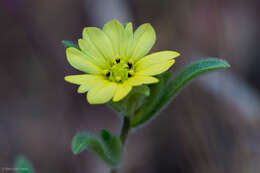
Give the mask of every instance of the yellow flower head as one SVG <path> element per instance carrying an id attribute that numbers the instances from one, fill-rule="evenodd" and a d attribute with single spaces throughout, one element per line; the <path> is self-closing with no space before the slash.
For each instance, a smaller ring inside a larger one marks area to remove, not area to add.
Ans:
<path id="1" fill-rule="evenodd" d="M 119 101 L 125 97 L 131 91 L 132 87 L 144 84 L 149 84 L 158 82 L 158 79 L 152 76 L 165 72 L 174 64 L 175 60 L 173 58 L 179 56 L 179 53 L 172 51 L 164 51 L 158 52 L 145 56 L 150 50 L 154 44 L 156 39 L 156 35 L 153 27 L 149 24 L 144 24 L 138 27 L 134 33 L 131 21 L 124 27 L 121 23 L 116 20 L 112 20 L 105 24 L 102 30 L 95 27 L 86 27 L 83 31 L 83 38 L 78 40 L 79 49 L 72 47 L 66 49 L 67 58 L 70 65 L 87 74 L 65 76 L 65 80 L 68 82 L 79 85 L 78 93 L 83 93 L 87 92 L 87 99 L 90 104 L 100 104 L 105 103 L 111 100 L 115 102 Z"/>

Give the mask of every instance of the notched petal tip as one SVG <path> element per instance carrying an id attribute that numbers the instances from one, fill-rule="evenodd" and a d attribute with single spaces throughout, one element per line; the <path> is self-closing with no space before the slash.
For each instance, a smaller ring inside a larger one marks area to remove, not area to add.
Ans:
<path id="1" fill-rule="evenodd" d="M 160 82 L 159 81 L 159 79 L 155 78 L 154 80 L 147 84 L 152 84 Z"/>
<path id="2" fill-rule="evenodd" d="M 68 57 L 68 53 L 69 54 L 76 48 L 70 47 L 68 48 L 66 48 L 66 54 Z"/>
<path id="3" fill-rule="evenodd" d="M 77 76 L 79 75 L 67 75 L 69 76 L 65 76 L 64 79 L 65 81 L 72 84 L 76 84 L 80 85 L 80 80 L 77 79 Z"/>
<path id="4" fill-rule="evenodd" d="M 69 80 L 70 76 L 65 76 L 64 79 L 66 82 L 71 82 Z"/>
<path id="5" fill-rule="evenodd" d="M 180 56 L 181 54 L 180 53 L 175 51 L 170 51 L 172 52 L 172 56 L 171 54 L 172 58 L 176 58 Z"/>
<path id="6" fill-rule="evenodd" d="M 140 28 L 144 28 L 146 32 L 151 32 L 155 38 L 156 40 L 156 32 L 153 26 L 149 23 L 145 23 L 141 25 L 136 29 Z"/>
<path id="7" fill-rule="evenodd" d="M 104 26 L 110 24 L 120 24 L 121 26 L 121 24 L 118 20 L 114 19 L 111 20 L 104 24 Z"/>
<path id="8" fill-rule="evenodd" d="M 159 56 L 161 52 L 164 57 L 164 59 L 168 59 L 169 60 L 174 59 L 180 56 L 181 54 L 179 52 L 169 50 L 163 51 L 152 53 L 154 54 L 157 54 L 158 53 Z M 157 58 L 160 59 L 162 58 Z"/>
<path id="9" fill-rule="evenodd" d="M 125 24 L 125 29 L 127 26 L 133 28 L 133 23 L 131 22 L 129 22 Z"/>
<path id="10" fill-rule="evenodd" d="M 84 39 L 84 36 L 87 31 L 89 27 L 84 27 L 82 32 L 82 36 Z"/>
<path id="11" fill-rule="evenodd" d="M 87 37 L 92 36 L 99 35 L 101 30 L 102 33 L 102 29 L 101 29 L 97 27 L 84 27 L 83 30 L 82 35 L 84 40 L 85 39 L 91 39 Z"/>
<path id="12" fill-rule="evenodd" d="M 77 90 L 78 95 L 79 94 L 82 94 L 88 91 L 89 90 L 89 86 L 87 85 L 80 85 Z"/>

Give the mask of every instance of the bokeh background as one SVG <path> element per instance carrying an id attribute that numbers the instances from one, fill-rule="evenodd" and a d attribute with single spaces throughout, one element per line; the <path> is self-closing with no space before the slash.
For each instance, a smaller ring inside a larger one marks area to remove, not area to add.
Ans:
<path id="1" fill-rule="evenodd" d="M 124 173 L 157 173 L 162 172 L 185 173 L 260 173 L 260 95 L 260 49 L 259 45 L 260 33 L 260 2 L 256 0 L 79 0 L 0 0 L 0 104 L 0 167 L 13 167 L 15 156 L 22 154 L 28 157 L 33 163 L 37 173 L 99 173 L 108 172 L 108 168 L 91 153 L 86 151 L 77 156 L 73 155 L 71 151 L 71 139 L 76 132 L 83 131 L 99 134 L 100 128 L 106 128 L 115 134 L 119 133 L 120 125 L 120 119 L 113 112 L 103 105 L 90 106 L 85 99 L 85 95 L 76 94 L 77 87 L 63 81 L 64 75 L 81 73 L 69 66 L 61 40 L 69 40 L 76 41 L 80 38 L 83 27 L 88 26 L 96 26 L 100 27 L 106 22 L 112 19 L 117 19 L 124 23 L 130 21 L 134 22 L 136 27 L 142 23 L 149 22 L 155 27 L 157 34 L 157 42 L 152 51 L 164 50 L 168 49 L 179 51 L 181 55 L 172 69 L 174 75 L 182 68 L 193 61 L 207 57 L 219 57 L 228 61 L 232 67 L 226 71 L 213 72 L 194 81 L 150 124 L 143 128 L 137 129 L 129 138 L 124 159 Z M 7 172 L 1 168 L 0 172 Z"/>

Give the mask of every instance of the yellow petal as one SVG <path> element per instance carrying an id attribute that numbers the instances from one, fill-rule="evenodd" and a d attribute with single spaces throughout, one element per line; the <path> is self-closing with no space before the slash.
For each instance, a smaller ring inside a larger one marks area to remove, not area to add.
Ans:
<path id="1" fill-rule="evenodd" d="M 139 69 L 140 70 L 136 72 L 136 75 L 156 75 L 164 72 L 168 70 L 175 62 L 174 58 L 173 60 L 170 60 L 163 63 L 151 65 L 150 67 Z"/>
<path id="2" fill-rule="evenodd" d="M 73 75 L 67 76 L 65 77 L 65 81 L 75 84 L 80 85 L 77 92 L 80 93 L 84 93 L 97 86 L 105 80 L 104 76 L 98 75 L 82 74 L 84 75 Z"/>
<path id="3" fill-rule="evenodd" d="M 135 60 L 135 61 L 139 59 L 145 55 L 150 51 L 154 44 L 156 39 L 156 35 L 154 30 L 152 26 L 151 25 L 147 23 L 140 26 L 138 28 L 135 32 L 134 35 L 134 42 L 133 40 L 134 49 L 132 55 L 133 60 Z"/>
<path id="4" fill-rule="evenodd" d="M 101 69 L 96 65 L 91 62 L 86 58 L 84 53 L 77 49 L 72 47 L 66 49 L 66 53 L 68 61 L 70 64 L 70 65 L 79 70 L 84 72 L 89 73 L 97 74 L 101 73 Z"/>
<path id="5" fill-rule="evenodd" d="M 92 45 L 93 48 L 95 46 L 98 52 L 108 61 L 112 62 L 115 56 L 111 41 L 110 40 L 106 34 L 101 30 L 99 28 L 93 27 L 85 27 L 83 31 L 83 39 L 90 42 Z"/>
<path id="6" fill-rule="evenodd" d="M 80 85 L 88 83 L 90 80 L 97 79 L 104 79 L 104 77 L 100 75 L 99 75 L 84 74 L 80 75 L 73 75 L 65 76 L 65 81 L 67 81 L 67 82 Z"/>
<path id="7" fill-rule="evenodd" d="M 103 82 L 107 80 L 102 77 L 98 77 L 100 78 L 96 78 L 88 81 L 87 82 L 80 85 L 77 91 L 79 93 L 84 93 L 92 89 L 93 88 L 97 87 L 101 85 L 102 85 Z"/>
<path id="8" fill-rule="evenodd" d="M 100 85 L 90 90 L 87 95 L 87 99 L 90 104 L 102 104 L 108 102 L 113 96 L 116 90 L 117 86 L 116 84 L 108 81 L 103 81 Z"/>
<path id="9" fill-rule="evenodd" d="M 174 58 L 175 58 L 180 55 L 178 52 L 172 51 L 162 51 L 160 52 L 153 53 L 149 55 L 148 55 L 136 62 L 135 67 L 136 65 L 136 70 L 139 71 L 139 70 L 147 68 L 154 65 L 165 63 L 170 60 Z"/>
<path id="10" fill-rule="evenodd" d="M 144 84 L 148 84 L 155 83 L 159 81 L 157 78 L 150 76 L 140 75 L 136 75 L 132 77 L 127 80 L 126 83 L 132 86 L 136 86 Z"/>
<path id="11" fill-rule="evenodd" d="M 117 88 L 113 98 L 114 103 L 115 102 L 120 101 L 122 99 L 131 91 L 132 87 L 132 86 L 126 83 L 122 83 L 124 84 L 117 84 Z"/>
<path id="12" fill-rule="evenodd" d="M 84 93 L 90 90 L 93 86 L 91 85 L 80 85 L 78 88 L 77 92 L 80 93 Z"/>
<path id="13" fill-rule="evenodd" d="M 104 79 L 92 79 L 94 80 L 89 80 L 88 82 L 83 84 L 79 86 L 77 92 L 80 93 L 84 93 L 92 89 L 93 88 L 94 88 L 101 85 L 104 81 Z"/>
<path id="14" fill-rule="evenodd" d="M 113 46 L 114 52 L 115 54 L 119 56 L 120 54 L 120 47 L 123 41 L 124 32 L 124 28 L 122 24 L 119 21 L 115 20 L 111 20 L 104 25 L 103 29 L 104 33 L 108 36 Z"/>
<path id="15" fill-rule="evenodd" d="M 102 68 L 108 68 L 109 66 L 109 64 L 104 57 L 90 41 L 90 40 L 79 39 L 78 42 L 80 49 L 84 52 L 85 56 L 88 60 L 94 64 L 95 64 Z"/>
<path id="16" fill-rule="evenodd" d="M 133 34 L 133 25 L 130 21 L 125 27 L 124 34 L 124 36 L 122 44 L 120 51 L 120 54 L 124 56 L 127 59 L 131 58 L 131 56 L 133 52 L 134 45 L 133 44 L 134 35 Z"/>

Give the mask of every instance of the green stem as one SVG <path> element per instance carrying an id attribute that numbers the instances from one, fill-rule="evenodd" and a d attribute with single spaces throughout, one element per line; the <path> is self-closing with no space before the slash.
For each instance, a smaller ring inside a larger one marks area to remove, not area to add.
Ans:
<path id="1" fill-rule="evenodd" d="M 120 135 L 120 139 L 123 146 L 124 149 L 124 145 L 125 143 L 131 128 L 130 125 L 130 118 L 128 116 L 124 116 L 123 123 L 123 125 L 121 129 Z M 110 171 L 110 173 L 118 173 L 118 169 L 114 168 L 113 167 Z"/>
<path id="2" fill-rule="evenodd" d="M 123 120 L 123 125 L 121 129 L 120 136 L 121 143 L 124 145 L 130 130 L 130 118 L 126 116 L 125 116 Z"/>

